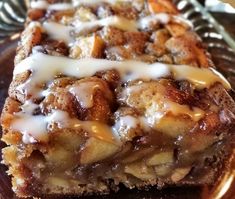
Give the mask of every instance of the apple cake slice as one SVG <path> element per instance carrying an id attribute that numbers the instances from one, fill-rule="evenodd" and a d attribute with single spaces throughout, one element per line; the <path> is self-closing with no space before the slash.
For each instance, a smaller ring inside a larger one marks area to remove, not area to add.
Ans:
<path id="1" fill-rule="evenodd" d="M 209 55 L 188 21 L 182 18 L 175 6 L 170 0 L 135 0 L 131 1 L 107 0 L 77 0 L 71 1 L 49 0 L 32 1 L 28 10 L 28 19 L 18 47 L 15 62 L 14 75 L 1 117 L 3 131 L 2 140 L 8 145 L 3 150 L 3 163 L 9 166 L 8 174 L 12 176 L 12 186 L 15 193 L 20 197 L 59 195 L 81 195 L 99 193 L 107 193 L 111 190 L 117 191 L 120 183 L 129 188 L 145 188 L 149 186 L 160 188 L 170 185 L 207 185 L 214 184 L 226 166 L 231 154 L 235 114 L 235 106 L 230 85 L 220 73 L 216 71 Z"/>

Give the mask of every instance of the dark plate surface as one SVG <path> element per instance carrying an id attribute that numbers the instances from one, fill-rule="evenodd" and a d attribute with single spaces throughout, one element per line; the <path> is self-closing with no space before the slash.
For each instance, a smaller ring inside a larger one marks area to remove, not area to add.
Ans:
<path id="1" fill-rule="evenodd" d="M 175 0 L 175 1 L 185 17 L 189 19 L 194 25 L 195 29 L 204 41 L 212 55 L 213 60 L 219 70 L 228 77 L 233 86 L 235 86 L 235 54 L 233 49 L 235 49 L 235 43 L 216 21 L 202 9 L 196 0 Z M 154 188 L 152 188 L 146 191 L 128 190 L 122 187 L 118 193 L 112 193 L 109 195 L 103 196 L 83 197 L 83 199 L 160 199 L 217 199 L 221 198 L 226 199 L 235 199 L 235 160 L 233 160 L 230 167 L 216 184 L 214 187 L 177 187 L 167 188 L 161 191 Z M 12 34 L 16 31 L 20 29 L 22 22 L 21 17 L 17 27 L 13 23 L 9 23 L 7 27 L 11 27 L 7 32 L 2 29 L 4 29 L 3 22 L 0 15 L 0 38 L 7 33 L 8 37 L 0 45 L 0 112 L 1 112 L 4 101 L 7 96 L 7 90 L 12 78 L 13 65 L 13 61 L 18 40 L 16 35 Z M 10 179 L 6 173 L 6 167 L 0 164 L 0 199 L 11 199 L 16 198 L 11 189 Z M 0 12 L 0 14 L 10 15 L 8 10 L 4 8 Z M 4 143 L 0 143 L 0 151 L 4 147 Z M 18 2 L 15 0 L 7 1 L 7 3 L 11 2 Z M 18 14 L 23 17 L 21 10 Z M 14 17 L 10 19 L 15 21 Z M 14 4 L 14 6 L 18 6 Z"/>

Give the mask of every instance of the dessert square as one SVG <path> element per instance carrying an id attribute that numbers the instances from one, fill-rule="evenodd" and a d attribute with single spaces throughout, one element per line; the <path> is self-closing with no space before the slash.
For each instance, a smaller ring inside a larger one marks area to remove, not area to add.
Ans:
<path id="1" fill-rule="evenodd" d="M 213 185 L 225 169 L 232 151 L 235 105 L 230 84 L 216 69 L 208 53 L 199 37 L 194 31 L 191 23 L 182 17 L 173 2 L 169 0 L 135 0 L 131 1 L 111 0 L 77 0 L 71 1 L 49 0 L 31 1 L 28 11 L 28 18 L 17 49 L 13 79 L 9 89 L 9 96 L 6 100 L 1 119 L 3 130 L 2 140 L 8 145 L 3 150 L 3 163 L 9 167 L 8 174 L 12 176 L 12 187 L 15 193 L 21 197 L 60 195 L 73 195 L 102 194 L 118 190 L 121 183 L 130 189 L 135 188 L 144 189 L 150 186 L 161 188 L 168 186 L 195 185 Z"/>

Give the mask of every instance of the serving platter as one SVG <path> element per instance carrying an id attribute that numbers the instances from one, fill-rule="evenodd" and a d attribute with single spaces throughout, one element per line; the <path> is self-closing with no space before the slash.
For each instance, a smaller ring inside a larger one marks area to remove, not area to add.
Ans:
<path id="1" fill-rule="evenodd" d="M 181 12 L 183 16 L 190 20 L 193 25 L 195 30 L 202 39 L 207 47 L 218 70 L 222 72 L 227 77 L 234 88 L 235 88 L 235 42 L 222 26 L 199 4 L 197 0 L 174 0 L 178 8 Z M 158 190 L 153 187 L 148 190 L 140 191 L 135 189 L 131 190 L 128 190 L 121 186 L 119 193 L 114 193 L 104 196 L 97 196 L 83 197 L 83 199 L 132 199 L 203 199 L 231 199 L 235 198 L 235 161 L 231 156 L 231 164 L 228 170 L 225 171 L 214 187 L 170 187 L 162 190 Z M 19 37 L 19 32 L 22 30 L 26 14 L 26 6 L 28 1 L 24 0 L 8 0 L 2 1 L 0 0 L 0 113 L 7 95 L 7 91 L 12 78 L 13 63 L 15 52 Z M 10 179 L 6 173 L 6 167 L 0 164 L 0 199 L 11 199 L 16 198 L 11 189 Z M 0 143 L 0 151 L 4 147 L 4 143 Z"/>

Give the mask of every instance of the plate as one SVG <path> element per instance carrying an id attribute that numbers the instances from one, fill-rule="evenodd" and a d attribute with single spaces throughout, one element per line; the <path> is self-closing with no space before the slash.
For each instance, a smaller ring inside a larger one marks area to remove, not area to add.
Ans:
<path id="1" fill-rule="evenodd" d="M 204 41 L 212 55 L 212 58 L 216 66 L 230 81 L 235 89 L 235 51 L 234 53 L 235 43 L 226 31 L 205 10 L 196 0 L 175 0 L 177 6 L 184 16 L 190 20 L 194 26 L 196 31 Z M 235 161 L 233 157 L 230 167 L 218 181 L 214 187 L 171 187 L 159 190 L 153 187 L 148 190 L 140 191 L 135 189 L 131 190 L 121 187 L 119 192 L 103 196 L 79 197 L 81 199 L 163 199 L 231 199 L 235 198 Z M 18 42 L 19 34 L 14 34 L 23 28 L 25 12 L 25 0 L 6 0 L 0 11 L 0 111 L 7 96 L 7 90 L 12 78 L 13 62 L 15 54 L 15 50 Z M 12 193 L 10 179 L 6 173 L 6 168 L 4 165 L 0 165 L 0 199 L 12 199 L 17 197 Z M 0 151 L 4 147 L 4 143 L 0 143 Z"/>

